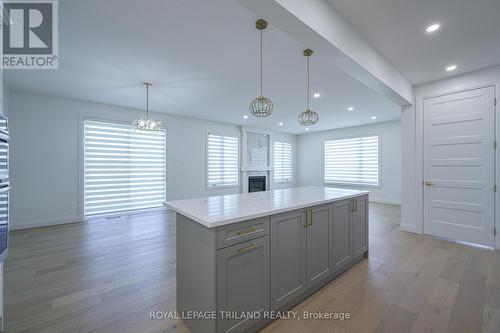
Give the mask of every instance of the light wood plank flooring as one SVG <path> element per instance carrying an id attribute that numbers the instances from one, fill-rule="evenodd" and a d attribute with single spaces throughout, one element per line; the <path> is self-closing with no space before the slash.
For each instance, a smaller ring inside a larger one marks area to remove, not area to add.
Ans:
<path id="1" fill-rule="evenodd" d="M 12 232 L 10 253 L 5 265 L 5 327 L 7 333 L 24 332 L 50 333 L 99 332 L 113 333 L 166 332 L 188 332 L 181 320 L 149 320 L 149 311 L 175 311 L 175 233 L 174 216 L 170 212 L 113 219 Z M 496 332 L 500 332 L 500 252 L 475 248 L 399 231 L 400 211 L 398 206 L 372 204 L 370 212 L 370 256 L 295 308 L 300 311 L 350 312 L 353 319 L 343 321 L 327 320 L 279 320 L 266 327 L 262 332 Z"/>

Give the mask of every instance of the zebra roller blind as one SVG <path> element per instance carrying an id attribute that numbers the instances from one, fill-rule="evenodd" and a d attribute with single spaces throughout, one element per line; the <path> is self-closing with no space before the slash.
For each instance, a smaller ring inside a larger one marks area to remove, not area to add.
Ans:
<path id="1" fill-rule="evenodd" d="M 220 187 L 231 187 L 239 185 L 239 148 L 238 137 L 213 133 L 208 133 L 207 142 L 207 185 L 209 188 Z"/>
<path id="2" fill-rule="evenodd" d="M 366 185 L 379 185 L 379 136 L 366 136 L 362 137 L 325 141 L 324 146 L 324 179 L 325 183 L 336 183 Z"/>
<path id="3" fill-rule="evenodd" d="M 292 144 L 284 142 L 280 142 L 274 141 L 274 183 L 291 182 L 292 180 Z"/>
<path id="4" fill-rule="evenodd" d="M 162 206 L 166 196 L 166 135 L 164 131 L 158 132 L 137 131 L 133 129 L 131 125 L 102 121 L 84 120 L 84 216 L 129 211 Z"/>

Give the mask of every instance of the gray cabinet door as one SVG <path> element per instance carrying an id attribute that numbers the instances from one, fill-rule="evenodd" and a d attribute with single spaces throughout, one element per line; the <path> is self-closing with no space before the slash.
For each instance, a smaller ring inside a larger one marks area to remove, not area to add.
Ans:
<path id="1" fill-rule="evenodd" d="M 306 289 L 306 227 L 305 210 L 300 210 L 276 215 L 271 217 L 271 306 L 273 310 L 276 310 L 291 300 L 303 293 Z"/>
<path id="2" fill-rule="evenodd" d="M 238 313 L 256 311 L 270 311 L 270 300 L 269 296 L 270 292 L 270 251 L 269 236 L 264 236 L 253 240 L 228 247 L 217 251 L 217 310 L 219 315 L 221 311 L 229 311 Z M 242 332 L 256 322 L 256 321 L 249 318 L 245 319 L 227 319 L 219 317 L 217 321 L 217 332 Z"/>
<path id="3" fill-rule="evenodd" d="M 352 259 L 352 226 L 351 222 L 352 212 L 352 200 L 348 199 L 332 203 L 332 227 L 333 249 L 332 260 L 333 258 L 333 270 L 339 270 Z"/>
<path id="4" fill-rule="evenodd" d="M 309 288 L 328 277 L 333 272 L 332 259 L 332 230 L 331 215 L 333 210 L 331 205 L 323 205 L 306 209 L 307 233 L 307 287 Z"/>
<path id="5" fill-rule="evenodd" d="M 352 216 L 353 242 L 353 256 L 357 256 L 367 251 L 368 247 L 368 199 L 366 196 L 353 200 L 354 204 Z"/>

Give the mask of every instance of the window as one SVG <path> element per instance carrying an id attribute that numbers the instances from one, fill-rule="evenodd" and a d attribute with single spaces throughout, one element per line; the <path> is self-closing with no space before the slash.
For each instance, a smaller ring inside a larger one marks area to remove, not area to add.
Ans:
<path id="1" fill-rule="evenodd" d="M 324 146 L 324 181 L 327 183 L 337 183 L 363 185 L 379 185 L 379 136 L 367 136 L 354 138 L 325 141 Z"/>
<path id="2" fill-rule="evenodd" d="M 208 133 L 207 140 L 207 185 L 209 188 L 222 187 L 235 187 L 239 186 L 239 145 L 237 136 L 223 135 L 212 133 Z"/>
<path id="3" fill-rule="evenodd" d="M 90 120 L 84 120 L 84 216 L 96 215 L 157 207 L 162 207 L 166 196 L 166 139 L 165 132 L 156 132 L 136 131 L 128 124 L 123 124 Z"/>
<path id="4" fill-rule="evenodd" d="M 291 182 L 292 180 L 292 145 L 289 143 L 276 141 L 274 144 L 274 183 Z"/>

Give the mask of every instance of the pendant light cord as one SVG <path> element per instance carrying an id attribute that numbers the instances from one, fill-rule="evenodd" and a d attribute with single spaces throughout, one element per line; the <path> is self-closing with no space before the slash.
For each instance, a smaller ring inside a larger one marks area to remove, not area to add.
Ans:
<path id="1" fill-rule="evenodd" d="M 149 105 L 149 86 L 150 85 L 146 84 L 146 119 L 149 119 L 148 113 Z"/>
<path id="2" fill-rule="evenodd" d="M 263 30 L 260 30 L 260 96 L 263 96 Z"/>
<path id="3" fill-rule="evenodd" d="M 309 111 L 310 107 L 310 73 L 309 60 L 310 56 L 307 56 L 307 108 Z"/>

